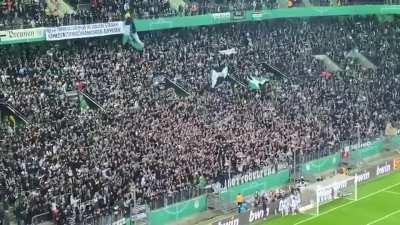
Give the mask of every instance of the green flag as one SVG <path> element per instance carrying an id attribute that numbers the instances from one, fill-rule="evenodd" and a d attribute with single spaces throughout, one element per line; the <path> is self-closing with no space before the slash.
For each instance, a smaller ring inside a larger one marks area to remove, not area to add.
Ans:
<path id="1" fill-rule="evenodd" d="M 261 89 L 261 88 L 268 80 L 264 78 L 252 77 L 249 79 L 248 80 L 248 86 L 251 91 L 257 91 Z"/>
<path id="2" fill-rule="evenodd" d="M 83 113 L 89 110 L 90 108 L 88 103 L 87 102 L 85 97 L 83 96 L 85 95 L 79 94 L 79 99 L 80 111 Z"/>
<path id="3" fill-rule="evenodd" d="M 133 48 L 139 51 L 143 51 L 144 47 L 144 46 L 143 42 L 141 42 L 137 34 L 137 33 L 132 34 L 130 33 L 124 33 L 122 38 L 122 42 L 124 45 L 127 44 L 131 46 Z"/>
<path id="4" fill-rule="evenodd" d="M 2 123 L 9 127 L 13 129 L 13 130 L 26 127 L 28 123 L 27 120 L 25 120 L 20 112 L 19 112 L 10 105 L 6 103 L 0 105 L 0 118 Z"/>
<path id="5" fill-rule="evenodd" d="M 102 107 L 92 98 L 85 93 L 80 91 L 79 90 L 78 96 L 79 94 L 79 103 L 80 111 L 83 113 L 89 110 L 90 109 L 99 109 L 103 111 L 103 112 L 105 111 L 103 107 Z"/>
<path id="6" fill-rule="evenodd" d="M 206 178 L 202 175 L 198 178 L 198 186 L 199 188 L 203 188 L 206 187 L 207 183 L 207 182 Z"/>
<path id="7" fill-rule="evenodd" d="M 334 73 L 342 71 L 342 70 L 338 65 L 338 64 L 334 62 L 331 58 L 326 55 L 313 55 L 313 57 L 320 61 L 324 66 L 324 70 L 325 70 L 331 73 Z"/>
<path id="8" fill-rule="evenodd" d="M 177 95 L 181 97 L 186 97 L 190 95 L 190 92 L 187 90 L 182 86 L 176 82 L 171 80 L 167 78 L 165 78 L 165 86 L 168 90 L 170 88 L 174 89 L 174 90 L 176 94 Z"/>
<path id="9" fill-rule="evenodd" d="M 357 49 L 354 49 L 345 54 L 345 57 L 350 58 L 351 58 L 356 61 L 355 62 L 359 64 L 365 68 L 371 69 L 373 70 L 377 70 L 377 66 L 366 57 Z"/>
<path id="10" fill-rule="evenodd" d="M 143 51 L 144 47 L 144 44 L 140 39 L 137 33 L 135 24 L 130 13 L 128 13 L 125 15 L 126 19 L 124 27 L 124 32 L 122 38 L 122 42 L 125 46 L 127 44 L 136 49 L 136 50 Z"/>

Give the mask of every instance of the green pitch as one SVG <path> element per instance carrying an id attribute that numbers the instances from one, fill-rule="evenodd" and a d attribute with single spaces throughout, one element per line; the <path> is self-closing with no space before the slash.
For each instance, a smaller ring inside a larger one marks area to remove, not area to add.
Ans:
<path id="1" fill-rule="evenodd" d="M 363 184 L 359 186 L 358 201 L 353 201 L 341 199 L 321 207 L 319 216 L 305 215 L 301 215 L 282 217 L 278 216 L 255 224 L 253 225 L 400 225 L 400 171 L 374 180 L 368 183 Z"/>

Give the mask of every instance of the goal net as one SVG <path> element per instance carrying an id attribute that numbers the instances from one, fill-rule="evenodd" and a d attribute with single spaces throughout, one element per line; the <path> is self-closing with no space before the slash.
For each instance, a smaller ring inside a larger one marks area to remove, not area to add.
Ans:
<path id="1" fill-rule="evenodd" d="M 321 206 L 337 199 L 357 200 L 357 180 L 354 178 L 357 176 L 350 176 L 338 175 L 319 182 L 314 183 L 302 188 L 300 193 L 301 199 L 300 212 L 307 214 L 315 215 L 319 215 Z"/>

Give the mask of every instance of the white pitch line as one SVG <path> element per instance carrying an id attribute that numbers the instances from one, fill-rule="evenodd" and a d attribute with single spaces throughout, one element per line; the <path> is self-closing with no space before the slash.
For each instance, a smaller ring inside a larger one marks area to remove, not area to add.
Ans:
<path id="1" fill-rule="evenodd" d="M 389 191 L 385 191 L 385 193 L 393 194 L 396 195 L 400 195 L 400 193 L 399 192 Z"/>
<path id="2" fill-rule="evenodd" d="M 339 206 L 326 211 L 316 216 L 313 216 L 304 220 L 298 222 L 292 225 L 297 225 L 302 224 L 309 221 L 314 219 L 318 217 L 329 213 L 345 206 L 352 204 L 356 202 L 370 197 L 386 191 L 392 189 L 392 188 L 400 185 L 400 181 L 399 183 L 394 184 L 378 191 L 371 193 L 365 196 L 358 199 L 359 200 L 349 202 Z"/>
<path id="3" fill-rule="evenodd" d="M 386 214 L 388 215 L 382 217 L 367 224 L 367 225 L 371 225 L 383 220 L 388 218 L 389 217 L 394 215 L 398 213 L 400 213 L 400 210 L 398 210 L 389 214 Z"/>

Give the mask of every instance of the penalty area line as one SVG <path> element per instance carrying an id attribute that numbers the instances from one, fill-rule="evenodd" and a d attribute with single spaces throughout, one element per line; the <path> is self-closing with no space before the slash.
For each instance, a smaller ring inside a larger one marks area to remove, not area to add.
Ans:
<path id="1" fill-rule="evenodd" d="M 345 206 L 350 205 L 356 202 L 376 195 L 380 193 L 385 192 L 395 187 L 400 185 L 400 181 L 399 183 L 397 183 L 387 187 L 375 192 L 369 194 L 354 201 L 351 201 L 337 207 L 335 207 L 324 212 L 319 214 L 320 215 L 313 216 L 309 218 L 305 219 L 294 224 L 292 225 L 298 225 L 312 220 L 319 217 L 320 216 L 327 214 Z"/>
<path id="2" fill-rule="evenodd" d="M 385 193 L 387 193 L 400 196 L 400 193 L 399 192 L 389 191 L 385 191 Z"/>
<path id="3" fill-rule="evenodd" d="M 400 210 L 398 210 L 396 211 L 386 215 L 371 222 L 365 225 L 371 225 L 381 221 L 390 217 L 398 213 L 400 213 Z"/>

